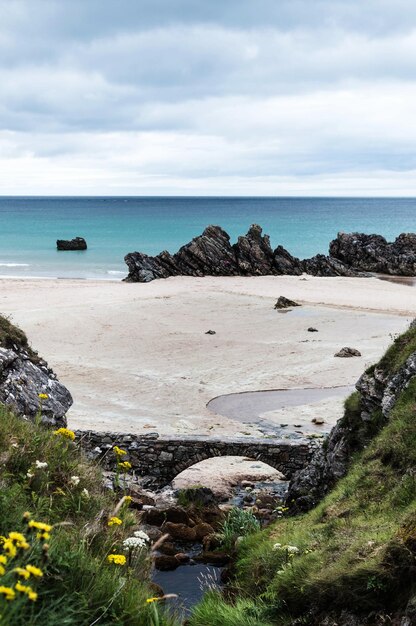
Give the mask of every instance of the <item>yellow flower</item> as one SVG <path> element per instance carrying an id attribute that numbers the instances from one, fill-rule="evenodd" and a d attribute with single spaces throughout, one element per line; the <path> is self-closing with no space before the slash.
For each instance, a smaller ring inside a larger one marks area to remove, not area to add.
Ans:
<path id="1" fill-rule="evenodd" d="M 127 496 L 124 497 L 124 501 L 127 505 L 131 503 L 132 501 L 132 497 L 127 495 Z"/>
<path id="2" fill-rule="evenodd" d="M 28 520 L 32 517 L 31 516 L 30 512 L 26 511 L 25 511 L 22 516 L 24 520 Z"/>
<path id="3" fill-rule="evenodd" d="M 160 600 L 160 598 L 158 597 L 151 597 L 153 598 L 149 598 L 145 601 L 148 603 L 152 603 Z"/>
<path id="4" fill-rule="evenodd" d="M 124 450 L 120 448 L 117 445 L 113 447 L 113 452 L 118 456 L 123 456 L 127 454 L 128 453 Z"/>
<path id="5" fill-rule="evenodd" d="M 28 523 L 28 527 L 30 528 L 34 528 L 41 531 L 48 533 L 52 530 L 52 526 L 42 522 L 38 522 L 34 520 L 30 520 Z"/>
<path id="6" fill-rule="evenodd" d="M 124 555 L 116 554 L 111 554 L 107 557 L 107 561 L 116 565 L 124 566 L 126 563 L 126 558 Z"/>
<path id="7" fill-rule="evenodd" d="M 38 596 L 38 594 L 29 586 L 24 585 L 18 582 L 15 586 L 15 589 L 20 592 L 26 594 L 31 601 L 36 601 Z"/>
<path id="8" fill-rule="evenodd" d="M 9 539 L 14 542 L 17 548 L 27 549 L 30 547 L 25 537 L 22 533 L 14 532 L 10 532 L 8 538 Z"/>
<path id="9" fill-rule="evenodd" d="M 72 430 L 65 428 L 60 428 L 53 433 L 56 435 L 60 435 L 64 438 L 66 438 L 72 441 L 75 439 L 75 434 Z"/>
<path id="10" fill-rule="evenodd" d="M 23 568 L 19 567 L 16 568 L 12 570 L 19 576 L 25 579 L 26 581 L 30 576 L 30 572 Z"/>
<path id="11" fill-rule="evenodd" d="M 46 532 L 39 532 L 38 534 L 37 532 L 36 538 L 40 540 L 46 540 L 50 538 L 50 534 Z"/>
<path id="12" fill-rule="evenodd" d="M 14 558 L 15 557 L 17 553 L 17 549 L 13 542 L 9 539 L 6 539 L 3 543 L 3 549 L 10 558 Z"/>
<path id="13" fill-rule="evenodd" d="M 2 576 L 6 573 L 6 569 L 1 565 L 0 566 L 0 576 Z"/>
<path id="14" fill-rule="evenodd" d="M 43 399 L 47 399 L 49 398 L 48 394 L 43 393 L 39 393 L 38 396 L 39 398 L 43 400 Z"/>
<path id="15" fill-rule="evenodd" d="M 132 468 L 131 462 L 125 461 L 123 462 L 118 463 L 118 467 L 124 470 L 125 471 L 127 471 Z"/>
<path id="16" fill-rule="evenodd" d="M 4 555 L 0 555 L 0 564 L 5 565 L 7 564 L 7 560 L 8 560 L 6 556 Z"/>
<path id="17" fill-rule="evenodd" d="M 111 516 L 108 522 L 108 526 L 113 526 L 117 525 L 118 526 L 122 524 L 122 520 L 120 518 L 116 517 L 113 516 L 112 518 Z"/>
<path id="18" fill-rule="evenodd" d="M 25 569 L 27 572 L 35 577 L 39 578 L 43 577 L 43 573 L 41 569 L 37 567 L 30 564 L 28 564 Z"/>
<path id="19" fill-rule="evenodd" d="M 0 594 L 2 594 L 5 596 L 6 600 L 10 600 L 8 601 L 14 600 L 15 596 L 15 591 L 10 587 L 0 586 Z"/>

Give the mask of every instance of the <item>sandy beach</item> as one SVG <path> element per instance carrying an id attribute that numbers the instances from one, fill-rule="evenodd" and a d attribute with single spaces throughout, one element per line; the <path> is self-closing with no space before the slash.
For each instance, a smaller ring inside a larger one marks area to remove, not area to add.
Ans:
<path id="1" fill-rule="evenodd" d="M 73 395 L 74 404 L 68 415 L 70 427 L 130 432 L 245 434 L 262 434 L 255 425 L 213 414 L 205 405 L 218 395 L 247 391 L 353 385 L 363 370 L 380 357 L 395 335 L 403 331 L 416 312 L 416 290 L 412 287 L 371 278 L 327 278 L 283 276 L 279 277 L 175 278 L 140 285 L 106 281 L 1 279 L 0 310 L 25 330 L 34 348 L 44 356 Z M 323 416 L 327 424 L 333 424 L 341 414 L 342 398 L 337 397 L 316 404 L 266 412 L 268 419 L 297 421 L 301 417 Z M 287 312 L 277 312 L 273 307 L 280 294 L 300 302 L 302 306 Z M 363 357 L 346 359 L 334 358 L 334 353 L 344 346 L 358 347 Z M 317 327 L 318 333 L 307 332 L 309 326 Z M 214 330 L 216 334 L 206 335 L 207 330 Z"/>

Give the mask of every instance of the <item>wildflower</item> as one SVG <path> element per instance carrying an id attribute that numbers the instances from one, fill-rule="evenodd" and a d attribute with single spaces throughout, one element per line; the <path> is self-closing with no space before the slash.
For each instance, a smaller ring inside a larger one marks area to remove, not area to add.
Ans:
<path id="1" fill-rule="evenodd" d="M 3 543 L 3 549 L 6 553 L 8 557 L 13 558 L 15 557 L 17 553 L 17 549 L 13 542 L 10 539 L 6 539 Z"/>
<path id="2" fill-rule="evenodd" d="M 5 565 L 7 564 L 7 560 L 8 560 L 6 556 L 4 555 L 0 555 L 0 564 Z"/>
<path id="3" fill-rule="evenodd" d="M 40 532 L 35 536 L 40 540 L 46 540 L 50 538 L 50 534 L 47 532 Z"/>
<path id="4" fill-rule="evenodd" d="M 122 524 L 122 520 L 120 518 L 112 516 L 108 521 L 108 526 L 113 526 L 117 525 L 118 526 Z"/>
<path id="5" fill-rule="evenodd" d="M 130 462 L 126 461 L 122 462 L 119 462 L 118 465 L 119 468 L 125 470 L 123 471 L 127 471 L 132 468 L 132 466 Z"/>
<path id="6" fill-rule="evenodd" d="M 124 496 L 124 502 L 127 506 L 128 505 L 132 502 L 132 497 L 127 495 L 128 496 Z"/>
<path id="7" fill-rule="evenodd" d="M 124 566 L 126 563 L 126 558 L 124 555 L 116 554 L 111 554 L 107 557 L 107 561 L 116 565 Z"/>
<path id="8" fill-rule="evenodd" d="M 72 441 L 75 439 L 75 434 L 72 430 L 65 428 L 60 428 L 53 433 L 56 435 L 60 435 L 64 438 L 68 439 Z"/>
<path id="9" fill-rule="evenodd" d="M 143 531 L 139 530 L 134 532 L 134 537 L 139 538 L 147 542 L 150 542 L 150 539 L 148 535 Z"/>
<path id="10" fill-rule="evenodd" d="M 148 598 L 146 601 L 146 603 L 150 603 L 149 604 L 160 600 L 162 598 L 156 597 L 151 597 L 153 598 Z"/>
<path id="11" fill-rule="evenodd" d="M 15 596 L 15 591 L 10 587 L 0 586 L 0 594 L 3 594 L 8 601 L 14 600 Z"/>
<path id="12" fill-rule="evenodd" d="M 147 548 L 147 542 L 145 539 L 137 537 L 129 537 L 123 541 L 123 546 L 125 550 L 129 551 L 140 550 L 144 548 Z"/>
<path id="13" fill-rule="evenodd" d="M 26 475 L 29 479 L 33 478 L 34 474 L 34 473 L 29 470 Z"/>
<path id="14" fill-rule="evenodd" d="M 32 517 L 31 516 L 30 512 L 26 511 L 25 511 L 22 516 L 24 520 L 28 520 Z"/>
<path id="15" fill-rule="evenodd" d="M 2 576 L 6 573 L 6 569 L 1 565 L 0 566 L 0 576 Z"/>
<path id="16" fill-rule="evenodd" d="M 48 467 L 48 463 L 46 462 L 42 462 L 38 460 L 36 460 L 35 463 L 36 468 L 39 469 L 44 469 Z"/>
<path id="17" fill-rule="evenodd" d="M 18 582 L 15 586 L 15 589 L 20 592 L 26 594 L 31 601 L 36 601 L 38 596 L 38 594 L 29 586 L 24 585 Z"/>
<path id="18" fill-rule="evenodd" d="M 121 456 L 125 456 L 127 453 L 126 451 L 120 448 L 117 445 L 113 447 L 113 452 L 114 452 L 116 456 L 121 457 Z"/>
<path id="19" fill-rule="evenodd" d="M 28 523 L 28 528 L 32 528 L 48 533 L 52 530 L 52 526 L 42 522 L 38 522 L 34 520 L 30 520 Z"/>
<path id="20" fill-rule="evenodd" d="M 80 479 L 79 477 L 74 475 L 70 477 L 70 482 L 73 486 L 77 487 L 80 481 Z"/>
<path id="21" fill-rule="evenodd" d="M 282 544 L 280 543 L 275 543 L 273 546 L 273 550 L 275 551 L 280 549 L 282 546 Z"/>
<path id="22" fill-rule="evenodd" d="M 43 573 L 41 569 L 35 566 L 28 564 L 25 569 L 29 574 L 29 575 L 33 575 L 34 577 L 39 578 L 43 577 Z"/>
<path id="23" fill-rule="evenodd" d="M 89 499 L 90 496 L 89 491 L 85 488 L 84 488 L 81 493 L 81 496 L 87 499 Z"/>
<path id="24" fill-rule="evenodd" d="M 27 580 L 30 576 L 30 572 L 23 568 L 19 567 L 18 567 L 13 570 L 13 572 L 14 572 L 19 576 Z"/>
<path id="25" fill-rule="evenodd" d="M 295 546 L 292 546 L 288 545 L 287 547 L 286 545 L 286 549 L 288 553 L 288 554 L 292 555 L 297 554 L 300 552 L 299 548 Z"/>
<path id="26" fill-rule="evenodd" d="M 8 539 L 12 540 L 16 545 L 18 548 L 22 548 L 27 549 L 29 546 L 24 535 L 22 533 L 16 532 L 10 532 L 8 536 Z"/>
<path id="27" fill-rule="evenodd" d="M 41 400 L 45 400 L 49 398 L 48 394 L 44 393 L 39 393 L 38 396 Z"/>

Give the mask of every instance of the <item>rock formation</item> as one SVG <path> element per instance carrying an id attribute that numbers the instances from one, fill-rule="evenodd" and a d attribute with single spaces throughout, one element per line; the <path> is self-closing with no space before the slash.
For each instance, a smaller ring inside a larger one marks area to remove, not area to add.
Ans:
<path id="1" fill-rule="evenodd" d="M 324 446 L 315 452 L 309 465 L 294 476 L 290 483 L 286 502 L 292 503 L 294 511 L 310 509 L 329 492 L 337 480 L 345 475 L 353 455 L 364 448 L 383 426 L 386 422 L 401 393 L 416 374 L 416 352 L 413 352 L 397 371 L 391 371 L 383 358 L 377 366 L 362 375 L 356 385 L 357 393 L 347 401 L 345 413 L 332 430 Z M 410 330 L 416 328 L 413 321 Z"/>
<path id="2" fill-rule="evenodd" d="M 231 245 L 229 235 L 219 226 L 208 226 L 203 233 L 184 246 L 174 256 L 165 251 L 154 257 L 138 252 L 126 254 L 125 261 L 129 269 L 128 282 L 149 282 L 155 279 L 178 275 L 191 276 L 224 276 L 289 275 L 301 275 L 304 271 L 319 276 L 354 276 L 358 273 L 345 266 L 342 262 L 319 255 L 303 262 L 292 255 L 280 245 L 272 251 L 268 235 L 262 235 L 262 228 L 254 223 L 245 236 L 239 237 L 236 244 Z"/>
<path id="3" fill-rule="evenodd" d="M 287 298 L 284 296 L 280 296 L 276 302 L 274 306 L 274 309 L 284 309 L 301 306 L 300 304 Z"/>
<path id="4" fill-rule="evenodd" d="M 87 244 L 84 238 L 81 237 L 77 237 L 71 240 L 57 240 L 56 244 L 58 251 L 68 251 L 87 250 Z"/>
<path id="5" fill-rule="evenodd" d="M 336 239 L 331 242 L 329 248 L 329 253 L 331 257 L 352 268 L 363 271 L 395 275 L 412 276 L 416 274 L 416 234 L 410 233 L 402 233 L 390 244 L 384 237 L 374 234 L 370 235 L 359 233 L 348 234 L 344 233 L 339 233 Z"/>
<path id="6" fill-rule="evenodd" d="M 7 326 L 13 335 L 0 333 L 0 403 L 11 406 L 18 415 L 34 420 L 40 411 L 42 422 L 56 427 L 66 426 L 65 414 L 73 403 L 70 392 L 58 381 L 56 376 L 45 361 L 37 356 L 27 345 L 27 340 L 24 334 L 13 326 L 4 318 L 0 317 L 1 331 Z M 49 397 L 43 399 L 39 398 L 39 394 L 44 394 Z M 13 343 L 14 338 L 21 340 Z"/>

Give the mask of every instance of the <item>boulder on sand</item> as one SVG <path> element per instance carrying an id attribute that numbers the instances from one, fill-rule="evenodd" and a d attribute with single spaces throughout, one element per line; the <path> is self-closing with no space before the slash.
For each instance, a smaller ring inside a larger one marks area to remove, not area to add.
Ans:
<path id="1" fill-rule="evenodd" d="M 354 348 L 347 347 L 343 347 L 343 348 L 333 356 L 338 357 L 345 358 L 356 357 L 360 357 L 361 355 L 360 351 Z"/>
<path id="2" fill-rule="evenodd" d="M 274 309 L 283 309 L 301 306 L 301 305 L 296 302 L 289 299 L 283 296 L 280 296 L 277 301 L 274 307 Z"/>

